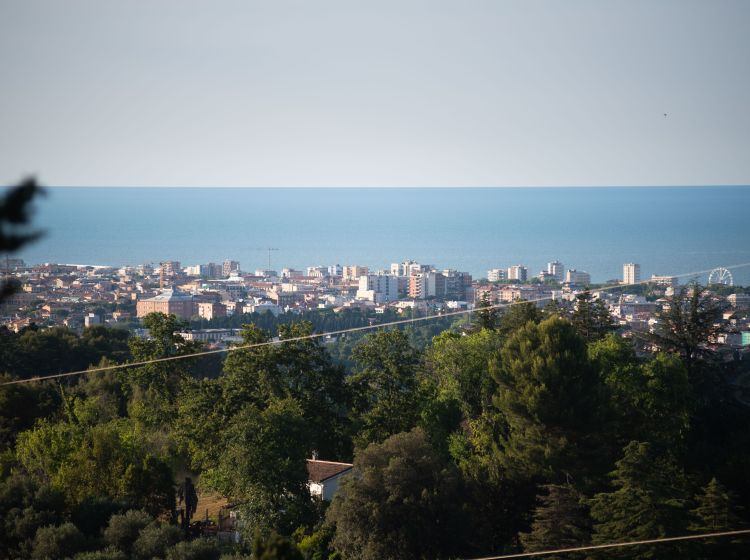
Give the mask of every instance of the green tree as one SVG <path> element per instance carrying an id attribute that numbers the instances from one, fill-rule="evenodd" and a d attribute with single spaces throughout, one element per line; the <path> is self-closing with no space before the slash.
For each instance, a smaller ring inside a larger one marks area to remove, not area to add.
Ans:
<path id="1" fill-rule="evenodd" d="M 68 522 L 58 526 L 53 526 L 43 527 L 38 530 L 34 539 L 31 556 L 32 560 L 47 560 L 70 557 L 83 549 L 85 545 L 85 539 L 83 534 L 72 523 Z"/>
<path id="2" fill-rule="evenodd" d="M 356 454 L 352 473 L 344 480 L 326 515 L 327 520 L 335 524 L 334 547 L 346 557 L 367 560 L 449 558 L 461 553 L 464 548 L 467 527 L 461 505 L 463 493 L 459 473 L 432 449 L 423 430 L 417 429 L 410 432 L 394 435 L 381 444 L 372 444 Z"/>
<path id="3" fill-rule="evenodd" d="M 447 331 L 434 338 L 432 344 L 425 353 L 421 374 L 422 379 L 435 387 L 437 398 L 442 401 L 456 401 L 464 418 L 474 418 L 490 407 L 496 384 L 489 372 L 490 362 L 502 347 L 502 339 L 496 332 L 485 329 L 465 336 L 461 336 Z"/>
<path id="4" fill-rule="evenodd" d="M 13 474 L 0 483 L 0 558 L 21 558 L 30 556 L 34 536 L 39 528 L 58 524 L 62 521 L 67 509 L 63 495 L 48 485 L 40 484 L 26 475 Z"/>
<path id="5" fill-rule="evenodd" d="M 221 552 L 215 540 L 212 539 L 199 538 L 191 541 L 185 541 L 178 543 L 173 547 L 167 551 L 166 560 L 220 560 Z"/>
<path id="6" fill-rule="evenodd" d="M 697 533 L 710 533 L 736 530 L 746 527 L 739 515 L 734 496 L 715 478 L 710 481 L 695 498 L 696 507 L 691 510 L 691 517 L 690 530 Z M 712 559 L 738 559 L 746 557 L 747 539 L 739 539 L 735 540 L 728 538 L 711 539 L 697 542 L 694 548 L 701 558 Z"/>
<path id="7" fill-rule="evenodd" d="M 110 518 L 108 526 L 103 532 L 103 539 L 104 543 L 129 554 L 141 531 L 147 527 L 153 522 L 153 518 L 144 511 L 138 510 L 129 510 L 123 514 L 114 515 Z"/>
<path id="8" fill-rule="evenodd" d="M 501 352 L 501 362 L 492 370 L 499 388 L 494 402 L 508 422 L 508 431 L 502 443 L 504 461 L 510 476 L 533 477 L 541 476 L 553 481 L 566 481 L 567 474 L 576 473 L 582 477 L 598 470 L 600 435 L 597 429 L 604 405 L 603 385 L 588 359 L 585 343 L 568 321 L 553 316 L 537 324 L 530 321 L 509 339 Z"/>
<path id="9" fill-rule="evenodd" d="M 11 449 L 15 443 L 17 435 L 22 431 L 30 429 L 38 418 L 49 415 L 57 409 L 60 399 L 60 394 L 51 384 L 45 383 L 0 385 L 0 449 Z M 15 378 L 9 375 L 0 374 L 0 384 L 14 381 Z"/>
<path id="10" fill-rule="evenodd" d="M 427 431 L 434 446 L 444 452 L 448 452 L 451 440 L 460 437 L 463 430 L 460 426 L 476 425 L 476 420 L 488 413 L 493 414 L 492 398 L 496 389 L 495 382 L 489 372 L 490 363 L 502 347 L 502 339 L 496 331 L 483 329 L 463 336 L 447 331 L 435 337 L 431 346 L 427 348 L 419 372 L 422 407 L 420 425 Z"/>
<path id="11" fill-rule="evenodd" d="M 529 302 L 521 300 L 517 300 L 509 304 L 502 313 L 498 330 L 505 339 L 524 326 L 530 321 L 537 323 L 541 321 L 542 317 L 542 313 L 534 302 Z"/>
<path id="12" fill-rule="evenodd" d="M 525 551 L 531 552 L 562 548 L 569 548 L 586 545 L 589 541 L 591 536 L 591 521 L 588 514 L 588 510 L 583 501 L 583 496 L 570 485 L 546 485 L 544 489 L 545 493 L 538 497 L 539 502 L 534 511 L 531 532 L 519 535 Z M 571 558 L 570 554 L 559 556 L 548 556 L 552 559 Z"/>
<path id="13" fill-rule="evenodd" d="M 335 459 L 351 456 L 351 449 L 347 438 L 350 397 L 343 369 L 335 364 L 319 339 L 304 338 L 314 333 L 310 321 L 279 326 L 279 335 L 283 343 L 233 351 L 228 356 L 224 365 L 225 376 L 221 381 L 224 415 L 230 416 L 238 411 L 249 401 L 262 409 L 275 399 L 293 398 L 300 404 L 304 418 L 310 427 L 311 446 L 323 457 Z M 252 325 L 247 325 L 242 329 L 243 345 L 249 345 L 270 342 L 269 334 Z"/>
<path id="14" fill-rule="evenodd" d="M 71 504 L 75 505 L 92 496 L 101 496 L 122 500 L 136 507 L 143 507 L 155 514 L 172 511 L 174 504 L 173 479 L 171 469 L 165 460 L 152 454 L 149 442 L 139 439 L 137 430 L 131 423 L 119 420 L 89 427 L 70 422 L 41 422 L 32 430 L 20 434 L 17 446 L 17 457 L 20 464 L 29 474 L 41 482 L 47 482 L 64 493 Z"/>
<path id="15" fill-rule="evenodd" d="M 647 438 L 654 444 L 660 444 L 678 453 L 684 445 L 690 425 L 691 415 L 694 408 L 694 396 L 685 367 L 676 357 L 666 354 L 659 354 L 641 365 L 641 373 L 644 384 L 644 390 L 641 397 L 632 403 L 638 407 L 643 415 L 641 438 Z"/>
<path id="16" fill-rule="evenodd" d="M 634 440 L 646 440 L 677 452 L 683 452 L 690 426 L 691 417 L 695 407 L 695 396 L 686 369 L 677 356 L 661 353 L 639 361 L 631 341 L 614 335 L 609 336 L 588 346 L 589 357 L 597 367 L 609 393 L 610 408 L 613 416 L 607 430 L 610 436 L 621 448 L 628 442 Z"/>
<path id="17" fill-rule="evenodd" d="M 476 317 L 476 325 L 481 329 L 494 330 L 498 327 L 499 312 L 498 308 L 492 306 L 488 292 L 484 292 L 477 306 Z"/>
<path id="18" fill-rule="evenodd" d="M 101 325 L 97 325 L 84 328 L 79 340 L 79 344 L 82 351 L 88 355 L 87 360 L 89 364 L 95 364 L 104 358 L 116 363 L 122 363 L 130 359 L 131 355 L 128 343 L 130 338 L 130 334 L 128 330 L 119 328 L 112 328 Z"/>
<path id="19" fill-rule="evenodd" d="M 576 295 L 576 304 L 573 312 L 571 316 L 571 322 L 577 331 L 583 338 L 589 342 L 597 341 L 605 337 L 611 332 L 617 328 L 611 315 L 604 301 L 600 298 L 594 299 L 591 293 L 587 290 Z"/>
<path id="20" fill-rule="evenodd" d="M 132 547 L 132 556 L 134 560 L 151 560 L 154 558 L 163 558 L 166 554 L 167 549 L 173 546 L 177 543 L 182 540 L 182 531 L 176 526 L 153 523 L 141 529 Z"/>
<path id="21" fill-rule="evenodd" d="M 507 435 L 507 424 L 501 413 L 487 411 L 477 418 L 465 422 L 461 431 L 454 432 L 449 438 L 450 456 L 460 469 L 466 485 L 466 499 L 473 528 L 470 543 L 472 550 L 471 556 L 480 556 L 515 550 L 511 545 L 516 542 L 518 533 L 529 529 L 530 513 L 534 506 L 537 489 L 536 480 L 509 478 L 505 465 L 503 449 L 501 443 Z"/>
<path id="22" fill-rule="evenodd" d="M 128 556 L 123 551 L 110 547 L 101 550 L 95 551 L 80 552 L 73 557 L 73 560 L 129 560 Z"/>
<path id="23" fill-rule="evenodd" d="M 19 377 L 27 378 L 40 375 L 45 375 L 84 369 L 89 366 L 87 358 L 79 348 L 79 338 L 75 333 L 66 327 L 57 326 L 52 328 L 36 330 L 32 329 L 25 330 L 18 339 L 16 363 Z"/>
<path id="24" fill-rule="evenodd" d="M 349 381 L 355 396 L 353 413 L 357 429 L 356 444 L 363 447 L 370 443 L 382 441 L 394 434 L 410 430 L 418 423 L 420 409 L 419 388 L 416 375 L 418 355 L 409 342 L 407 335 L 401 331 L 381 331 L 367 336 L 354 348 L 353 357 L 357 366 Z"/>
<path id="25" fill-rule="evenodd" d="M 220 444 L 223 450 L 216 465 L 204 471 L 202 481 L 223 494 L 241 503 L 240 509 L 249 537 L 257 530 L 266 533 L 273 529 L 288 536 L 296 527 L 309 521 L 313 511 L 313 505 L 307 485 L 306 458 L 309 452 L 309 430 L 299 405 L 292 398 L 272 402 L 264 411 L 250 404 L 244 408 L 223 431 Z"/>
<path id="26" fill-rule="evenodd" d="M 182 381 L 189 377 L 195 364 L 193 360 L 183 359 L 152 363 L 139 367 L 122 370 L 120 374 L 127 394 L 130 398 L 129 409 L 130 416 L 148 427 L 156 428 L 172 422 L 176 413 L 175 399 Z M 149 330 L 149 338 L 131 337 L 128 342 L 133 359 L 138 362 L 188 355 L 200 351 L 202 347 L 200 343 L 186 341 L 178 333 L 184 326 L 174 315 L 166 315 L 162 313 L 150 313 L 143 318 L 143 326 Z"/>
<path id="27" fill-rule="evenodd" d="M 303 556 L 293 541 L 279 534 L 274 531 L 266 538 L 259 534 L 255 536 L 252 546 L 252 558 L 255 560 L 303 560 Z"/>
<path id="28" fill-rule="evenodd" d="M 708 343 L 721 331 L 720 320 L 724 304 L 700 285 L 694 283 L 682 287 L 668 300 L 668 304 L 657 314 L 657 323 L 655 332 L 648 338 L 662 350 L 677 352 L 683 361 L 693 381 L 698 374 L 700 361 L 712 355 Z"/>
<path id="29" fill-rule="evenodd" d="M 682 535 L 686 531 L 687 523 L 686 509 L 687 499 L 684 474 L 668 455 L 657 453 L 649 443 L 632 441 L 624 449 L 623 457 L 616 463 L 616 469 L 610 474 L 614 490 L 594 495 L 590 503 L 591 513 L 594 524 L 593 543 L 598 544 L 650 539 Z M 610 550 L 605 554 L 612 558 L 682 558 L 685 552 L 678 545 L 662 544 L 657 546 L 641 546 Z"/>
<path id="30" fill-rule="evenodd" d="M 309 534 L 299 537 L 298 548 L 305 560 L 340 560 L 341 557 L 339 553 L 334 551 L 332 547 L 332 541 L 335 534 L 335 529 L 332 524 L 323 522 Z M 295 532 L 296 537 L 300 532 Z"/>
<path id="31" fill-rule="evenodd" d="M 79 504 L 72 509 L 71 521 L 89 538 L 100 536 L 101 532 L 107 525 L 112 515 L 122 513 L 127 506 L 123 503 L 104 496 L 92 496 L 85 499 Z"/>
<path id="32" fill-rule="evenodd" d="M 695 498 L 697 507 L 691 511 L 693 518 L 690 529 L 696 532 L 715 532 L 735 530 L 742 525 L 741 519 L 737 514 L 733 496 L 715 477 L 709 482 Z"/>
<path id="33" fill-rule="evenodd" d="M 174 427 L 173 434 L 179 445 L 187 453 L 192 468 L 198 470 L 213 468 L 218 462 L 223 452 L 222 443 L 222 434 L 227 426 L 231 424 L 235 415 L 241 410 L 239 402 L 231 403 L 225 398 L 221 381 L 210 379 L 196 380 L 190 379 L 183 383 L 182 390 L 178 403 L 178 412 Z"/>

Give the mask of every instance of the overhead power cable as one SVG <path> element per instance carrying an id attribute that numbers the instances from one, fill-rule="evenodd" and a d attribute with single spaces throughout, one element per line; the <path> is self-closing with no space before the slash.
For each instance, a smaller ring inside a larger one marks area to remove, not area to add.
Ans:
<path id="1" fill-rule="evenodd" d="M 546 297 L 527 300 L 518 300 L 470 309 L 460 310 L 419 317 L 319 333 L 282 339 L 276 339 L 263 342 L 236 346 L 226 348 L 202 351 L 193 353 L 112 365 L 43 376 L 37 376 L 0 383 L 0 386 L 27 383 L 52 379 L 56 379 L 128 368 L 140 367 L 152 364 L 176 361 L 244 350 L 256 349 L 262 347 L 322 338 L 356 332 L 361 332 L 390 327 L 406 325 L 414 323 L 447 317 L 470 314 L 495 309 L 504 309 L 515 305 L 550 301 L 552 297 Z M 591 292 L 606 292 L 637 285 L 650 284 L 652 280 L 643 280 L 636 283 L 627 285 L 619 284 L 595 289 Z M 675 278 L 693 277 L 709 273 L 712 269 L 672 275 Z M 722 267 L 728 269 L 736 269 L 750 266 L 750 262 Z"/>
<path id="2" fill-rule="evenodd" d="M 739 530 L 673 537 L 668 537 L 635 541 L 584 546 L 550 550 L 484 557 L 471 559 L 469 560 L 502 560 L 520 558 L 525 558 L 545 556 L 555 554 L 561 554 L 601 549 L 618 548 L 634 546 L 650 545 L 671 542 L 744 535 L 750 534 L 750 529 Z"/>

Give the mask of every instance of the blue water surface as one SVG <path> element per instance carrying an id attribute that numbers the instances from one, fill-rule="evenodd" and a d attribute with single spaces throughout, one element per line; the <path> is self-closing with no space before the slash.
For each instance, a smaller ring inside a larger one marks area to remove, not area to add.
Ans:
<path id="1" fill-rule="evenodd" d="M 361 264 L 377 269 L 405 259 L 468 271 L 476 277 L 484 277 L 488 269 L 524 263 L 534 275 L 552 260 L 560 260 L 569 268 L 588 271 L 596 282 L 621 277 L 623 262 L 640 262 L 643 276 L 685 273 L 750 262 L 750 187 L 515 188 L 291 189 L 187 188 L 90 188 L 52 187 L 48 196 L 38 202 L 34 220 L 48 235 L 19 254 L 29 263 L 51 262 L 114 265 L 177 260 L 186 265 L 231 259 L 239 260 L 244 271 L 268 266 L 267 246 L 280 249 L 271 253 L 272 268 L 338 264 Z M 750 284 L 750 267 L 734 270 L 735 283 Z"/>

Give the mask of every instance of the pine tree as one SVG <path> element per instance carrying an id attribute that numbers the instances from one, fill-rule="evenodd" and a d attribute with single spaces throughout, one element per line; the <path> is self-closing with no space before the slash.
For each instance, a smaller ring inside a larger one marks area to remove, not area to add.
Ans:
<path id="1" fill-rule="evenodd" d="M 727 531 L 735 529 L 740 525 L 740 519 L 736 514 L 732 496 L 717 479 L 713 478 L 695 498 L 698 505 L 695 509 L 691 510 L 694 520 L 690 527 L 694 532 L 712 532 Z"/>
<path id="2" fill-rule="evenodd" d="M 594 300 L 590 292 L 587 290 L 576 296 L 576 306 L 571 318 L 572 322 L 579 334 L 589 342 L 600 340 L 616 329 L 614 322 L 605 303 L 600 299 Z"/>
<path id="3" fill-rule="evenodd" d="M 695 509 L 691 510 L 692 521 L 689 528 L 696 533 L 709 533 L 735 530 L 745 528 L 737 513 L 737 508 L 734 503 L 734 496 L 714 477 L 695 498 L 698 505 Z M 700 553 L 701 558 L 712 559 L 737 559 L 746 557 L 748 542 L 748 538 L 740 539 L 718 538 L 701 541 L 696 541 L 694 549 Z"/>
<path id="4" fill-rule="evenodd" d="M 674 351 L 679 354 L 694 381 L 698 373 L 700 361 L 712 355 L 707 343 L 718 334 L 722 327 L 717 325 L 725 305 L 703 287 L 697 284 L 691 284 L 683 287 L 671 297 L 668 303 L 657 316 L 658 321 L 655 334 L 645 336 L 663 350 Z"/>
<path id="5" fill-rule="evenodd" d="M 476 316 L 476 325 L 482 329 L 495 330 L 497 327 L 499 311 L 498 309 L 492 306 L 488 293 L 486 292 L 482 294 L 480 301 L 477 305 L 478 310 Z"/>
<path id="6" fill-rule="evenodd" d="M 535 323 L 539 323 L 543 315 L 534 302 L 528 302 L 519 300 L 508 306 L 502 315 L 497 330 L 504 336 L 510 336 L 524 326 L 530 321 Z"/>
<path id="7" fill-rule="evenodd" d="M 499 386 L 493 402 L 508 421 L 508 429 L 503 446 L 503 461 L 512 478 L 544 476 L 548 481 L 564 481 L 565 473 L 575 472 L 585 477 L 598 469 L 597 460 L 600 456 L 601 440 L 599 431 L 603 401 L 603 386 L 587 355 L 585 342 L 568 321 L 553 316 L 538 324 L 529 322 L 510 337 L 500 353 L 500 360 L 491 364 L 491 372 Z"/>
<path id="8" fill-rule="evenodd" d="M 596 494 L 590 503 L 594 528 L 593 543 L 599 544 L 634 541 L 682 535 L 686 532 L 687 520 L 685 512 L 687 500 L 683 473 L 668 456 L 659 456 L 649 443 L 632 441 L 625 447 L 623 458 L 616 463 L 616 468 L 611 474 L 614 488 L 612 492 Z M 659 544 L 646 546 L 638 546 L 607 550 L 604 557 L 611 558 L 643 559 L 654 558 L 683 558 L 680 545 Z"/>
<path id="9" fill-rule="evenodd" d="M 534 511 L 531 533 L 521 533 L 520 538 L 525 551 L 529 552 L 562 548 L 569 548 L 586 545 L 590 541 L 591 529 L 591 523 L 587 508 L 582 501 L 582 496 L 570 485 L 548 485 L 543 488 L 547 491 L 538 498 L 539 504 Z M 569 559 L 574 557 L 570 554 L 562 556 L 549 556 L 553 560 Z"/>

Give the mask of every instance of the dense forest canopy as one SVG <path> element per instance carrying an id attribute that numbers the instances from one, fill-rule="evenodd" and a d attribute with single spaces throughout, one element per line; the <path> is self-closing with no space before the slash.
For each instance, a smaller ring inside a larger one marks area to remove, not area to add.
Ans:
<path id="1" fill-rule="evenodd" d="M 703 289 L 679 291 L 651 337 L 622 337 L 590 295 L 583 294 L 573 309 L 518 304 L 501 313 L 485 311 L 459 329 L 447 319 L 403 329 L 392 328 L 328 343 L 315 338 L 237 350 L 220 358 L 167 361 L 50 381 L 0 385 L 0 556 L 12 558 L 346 558 L 458 558 L 745 528 L 750 512 L 750 410 L 732 383 L 750 370 L 748 362 L 719 359 L 707 344 L 721 311 Z M 125 331 L 96 326 L 77 334 L 64 328 L 0 331 L 0 367 L 3 382 L 94 366 L 191 354 L 203 348 L 176 335 L 183 326 L 172 316 L 153 314 L 144 319 L 151 338 L 136 338 Z M 211 493 L 231 499 L 242 521 L 243 544 L 221 544 L 214 539 L 195 539 L 179 526 L 178 512 L 186 475 L 196 482 L 200 496 Z M 746 558 L 750 539 L 736 538 L 626 548 L 606 555 L 627 558 Z M 310 496 L 305 460 L 314 454 L 325 460 L 355 463 L 330 506 Z M 308 321 L 246 324 L 240 330 L 243 345 L 304 336 L 333 325 L 324 317 L 317 326 Z M 357 327 L 358 317 L 342 317 Z"/>

